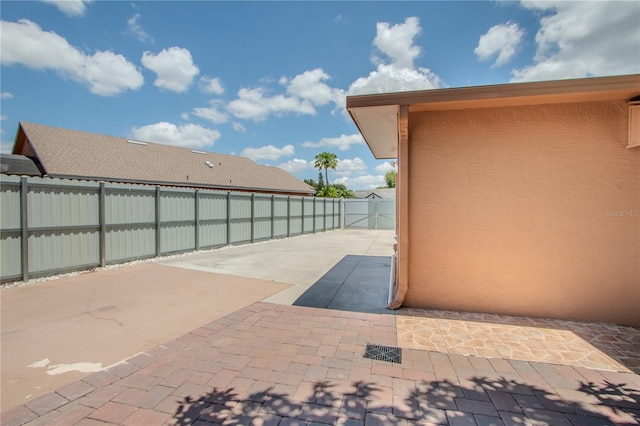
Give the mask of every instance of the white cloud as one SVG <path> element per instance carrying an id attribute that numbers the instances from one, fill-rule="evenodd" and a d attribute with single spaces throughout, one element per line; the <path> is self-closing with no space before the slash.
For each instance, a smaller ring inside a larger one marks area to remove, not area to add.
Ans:
<path id="1" fill-rule="evenodd" d="M 148 51 L 145 51 L 141 60 L 143 65 L 157 74 L 157 78 L 154 84 L 158 87 L 177 92 L 179 93 L 187 91 L 192 83 L 194 78 L 199 72 L 198 68 L 194 63 L 190 51 L 184 48 L 176 47 L 172 47 L 164 49 L 156 55 Z"/>
<path id="2" fill-rule="evenodd" d="M 353 172 L 358 173 L 366 171 L 368 167 L 363 160 L 358 157 L 353 158 L 355 159 L 340 159 L 336 168 L 336 174 L 343 176 L 350 176 Z"/>
<path id="3" fill-rule="evenodd" d="M 536 35 L 537 51 L 532 65 L 512 71 L 512 82 L 628 74 L 640 72 L 640 3 L 636 1 L 593 1 L 578 2 L 554 0 L 548 1 L 527 0 L 521 4 L 540 15 L 540 27 Z"/>
<path id="4" fill-rule="evenodd" d="M 222 102 L 218 100 L 213 100 L 210 102 L 211 106 L 207 108 L 203 107 L 198 107 L 193 109 L 193 114 L 197 116 L 211 121 L 216 124 L 224 123 L 228 121 L 228 115 L 224 112 L 220 111 L 218 107 L 222 105 Z"/>
<path id="5" fill-rule="evenodd" d="M 313 162 L 309 162 L 303 159 L 296 159 L 291 160 L 281 164 L 278 167 L 290 173 L 295 173 L 304 170 L 313 168 Z"/>
<path id="6" fill-rule="evenodd" d="M 353 82 L 349 88 L 349 95 L 384 93 L 407 91 L 435 89 L 445 85 L 438 75 L 426 68 L 411 69 L 407 68 L 398 68 L 394 65 L 388 65 L 380 64 L 376 70 L 371 72 L 367 77 L 362 77 Z"/>
<path id="7" fill-rule="evenodd" d="M 378 22 L 376 26 L 377 34 L 373 42 L 377 49 L 391 60 L 391 63 L 396 65 L 401 68 L 412 68 L 414 60 L 421 54 L 421 47 L 414 45 L 414 39 L 421 33 L 420 20 L 416 17 L 408 17 L 403 24 L 390 25 L 388 22 Z"/>
<path id="8" fill-rule="evenodd" d="M 13 98 L 13 94 L 9 92 L 2 92 L 0 95 L 0 99 L 11 99 Z"/>
<path id="9" fill-rule="evenodd" d="M 31 21 L 22 19 L 17 22 L 2 21 L 0 30 L 1 36 L 1 64 L 6 65 L 20 64 L 32 69 L 41 70 L 51 69 L 66 77 L 82 83 L 88 85 L 91 92 L 100 95 L 115 95 L 128 90 L 135 90 L 141 87 L 144 81 L 141 72 L 123 56 L 109 51 L 98 51 L 91 55 L 85 53 L 70 45 L 64 38 L 53 32 L 45 32 L 36 24 Z"/>
<path id="10" fill-rule="evenodd" d="M 212 146 L 216 140 L 220 138 L 220 134 L 217 130 L 213 130 L 194 124 L 188 124 L 177 126 L 174 124 L 166 122 L 160 122 L 132 129 L 133 138 L 140 140 L 183 147 L 198 148 L 203 148 Z"/>
<path id="11" fill-rule="evenodd" d="M 140 42 L 153 42 L 153 38 L 149 34 L 144 31 L 139 23 L 140 18 L 140 14 L 136 14 L 127 20 L 127 24 L 128 28 L 127 33 L 132 35 L 136 37 Z"/>
<path id="12" fill-rule="evenodd" d="M 272 97 L 264 97 L 264 89 L 260 88 L 251 89 L 245 88 L 241 88 L 238 93 L 238 98 L 228 104 L 229 111 L 236 117 L 242 119 L 248 119 L 256 121 L 263 121 L 271 114 L 280 115 L 286 113 L 297 113 L 302 114 L 315 115 L 316 111 L 312 104 L 307 100 L 301 100 L 295 97 L 287 97 L 283 95 L 276 95 Z"/>
<path id="13" fill-rule="evenodd" d="M 219 78 L 210 77 L 206 76 L 202 76 L 199 81 L 199 85 L 202 92 L 209 94 L 222 95 L 224 92 L 224 88 Z"/>
<path id="14" fill-rule="evenodd" d="M 237 122 L 233 122 L 232 124 L 232 128 L 236 131 L 242 133 L 246 133 L 247 131 L 247 130 L 242 124 Z"/>
<path id="15" fill-rule="evenodd" d="M 330 76 L 320 68 L 303 72 L 289 81 L 285 77 L 280 80 L 280 84 L 288 84 L 287 91 L 290 94 L 303 99 L 309 100 L 313 105 L 320 106 L 328 104 L 331 102 L 338 103 L 344 96 L 344 90 L 329 87 L 324 81 L 329 80 Z"/>
<path id="16" fill-rule="evenodd" d="M 14 142 L 1 142 L 0 145 L 0 152 L 5 154 L 9 154 L 12 152 L 13 148 Z M 4 134 L 4 129 L 3 132 Z"/>
<path id="17" fill-rule="evenodd" d="M 342 184 L 348 188 L 354 190 L 367 189 L 371 189 L 376 188 L 380 186 L 384 186 L 386 183 L 383 175 L 362 175 L 364 176 L 351 177 L 345 176 L 335 179 L 334 179 L 333 183 Z"/>
<path id="18" fill-rule="evenodd" d="M 396 166 L 392 166 L 391 162 L 383 162 L 375 167 L 375 170 L 380 173 L 384 173 L 383 174 L 391 170 L 396 170 Z"/>
<path id="19" fill-rule="evenodd" d="M 86 12 L 86 5 L 93 2 L 95 0 L 40 0 L 44 2 L 55 5 L 57 8 L 68 16 L 83 16 Z"/>
<path id="20" fill-rule="evenodd" d="M 426 90 L 445 86 L 440 77 L 427 68 L 414 66 L 414 60 L 419 56 L 421 51 L 420 47 L 415 45 L 415 38 L 421 31 L 419 19 L 415 17 L 408 17 L 403 24 L 392 25 L 382 22 L 377 24 L 377 33 L 374 44 L 377 48 L 387 59 L 375 57 L 375 61 L 378 65 L 376 70 L 371 72 L 368 76 L 359 78 L 351 84 L 348 91 L 349 95 L 384 93 L 417 90 Z"/>
<path id="21" fill-rule="evenodd" d="M 333 138 L 322 138 L 319 142 L 306 141 L 301 144 L 302 147 L 311 148 L 318 148 L 323 147 L 334 148 L 343 151 L 348 150 L 352 145 L 365 144 L 364 140 L 360 132 L 355 134 L 347 135 L 342 134 L 341 136 Z"/>
<path id="22" fill-rule="evenodd" d="M 287 145 L 281 148 L 278 148 L 272 145 L 269 145 L 258 148 L 248 147 L 242 150 L 241 155 L 248 157 L 255 161 L 261 160 L 265 160 L 274 161 L 280 159 L 278 158 L 294 155 L 295 149 L 293 145 Z"/>
<path id="23" fill-rule="evenodd" d="M 494 66 L 499 66 L 508 62 L 515 54 L 518 47 L 521 42 L 525 32 L 514 22 L 508 22 L 505 24 L 501 24 L 493 26 L 484 34 L 480 37 L 478 45 L 473 52 L 478 56 L 480 60 L 486 61 L 496 55 L 497 57 Z"/>

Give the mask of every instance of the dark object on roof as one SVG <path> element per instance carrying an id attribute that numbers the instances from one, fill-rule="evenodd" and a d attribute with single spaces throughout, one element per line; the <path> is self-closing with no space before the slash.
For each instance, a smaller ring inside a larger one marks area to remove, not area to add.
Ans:
<path id="1" fill-rule="evenodd" d="M 221 154 L 97 134 L 21 122 L 18 131 L 13 153 L 34 157 L 40 161 L 43 173 L 50 177 L 175 186 L 298 195 L 312 195 L 316 190 L 280 168 L 260 165 L 248 158 Z"/>
<path id="2" fill-rule="evenodd" d="M 39 167 L 39 162 L 35 159 L 22 155 L 4 154 L 0 154 L 0 172 L 3 174 L 12 175 L 35 176 L 42 176 L 42 171 Z"/>

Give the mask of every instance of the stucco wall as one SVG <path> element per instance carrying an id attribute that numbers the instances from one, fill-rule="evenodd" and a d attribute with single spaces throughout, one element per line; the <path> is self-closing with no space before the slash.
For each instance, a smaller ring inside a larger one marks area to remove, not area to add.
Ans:
<path id="1" fill-rule="evenodd" d="M 409 224 L 410 228 L 409 265 L 409 288 L 404 305 L 444 309 L 549 317 L 640 325 L 640 149 L 626 149 L 628 134 L 628 111 L 626 102 L 612 101 L 411 113 L 409 121 Z"/>

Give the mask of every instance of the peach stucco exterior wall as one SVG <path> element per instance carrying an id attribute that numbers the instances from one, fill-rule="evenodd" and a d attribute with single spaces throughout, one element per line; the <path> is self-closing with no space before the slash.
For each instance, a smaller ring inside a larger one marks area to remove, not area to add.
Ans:
<path id="1" fill-rule="evenodd" d="M 404 305 L 440 309 L 498 313 L 577 320 L 600 321 L 640 326 L 640 149 L 626 149 L 628 134 L 628 105 L 623 101 L 598 102 L 421 112 L 409 113 L 409 247 L 408 266 L 409 288 Z"/>

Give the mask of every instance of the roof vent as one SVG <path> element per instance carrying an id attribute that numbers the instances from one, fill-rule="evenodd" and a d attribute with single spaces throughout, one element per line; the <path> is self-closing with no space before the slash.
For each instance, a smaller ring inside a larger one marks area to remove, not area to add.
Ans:
<path id="1" fill-rule="evenodd" d="M 191 150 L 192 153 L 199 154 L 206 154 L 206 152 L 197 150 Z"/>
<path id="2" fill-rule="evenodd" d="M 212 168 L 214 167 L 212 163 L 209 161 L 207 160 L 206 159 L 205 164 L 207 167 Z"/>
<path id="3" fill-rule="evenodd" d="M 148 143 L 140 141 L 135 140 L 131 140 L 127 139 L 127 142 L 130 144 L 144 146 L 148 146 Z"/>

